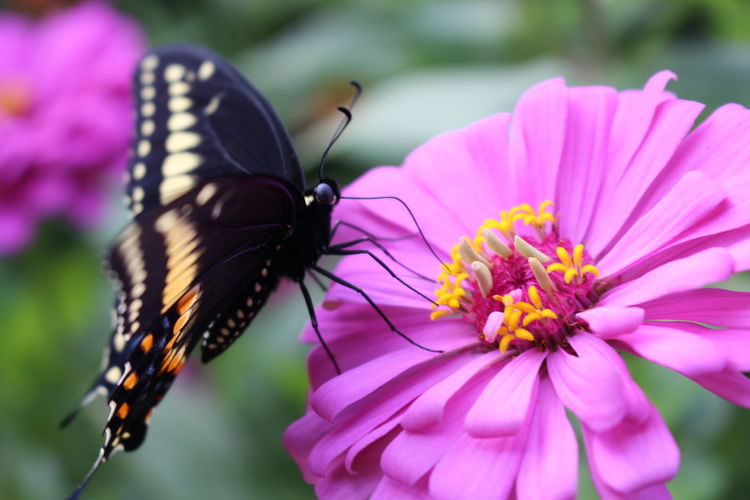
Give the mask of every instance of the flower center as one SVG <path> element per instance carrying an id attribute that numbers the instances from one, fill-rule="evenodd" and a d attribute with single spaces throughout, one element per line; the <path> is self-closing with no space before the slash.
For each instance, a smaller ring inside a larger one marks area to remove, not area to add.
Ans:
<path id="1" fill-rule="evenodd" d="M 591 307 L 599 299 L 599 272 L 582 244 L 575 245 L 557 235 L 555 217 L 546 210 L 553 204 L 547 200 L 536 210 L 527 203 L 502 212 L 499 220 L 488 219 L 479 228 L 475 238 L 463 237 L 451 250 L 452 263 L 445 265 L 437 280 L 442 286 L 436 291 L 437 299 L 430 318 L 435 319 L 448 316 L 460 315 L 467 321 L 475 325 L 479 339 L 485 345 L 499 348 L 503 352 L 513 349 L 520 352 L 533 347 L 543 350 L 554 350 L 559 347 L 571 351 L 566 338 L 585 325 L 575 314 Z M 515 231 L 517 223 L 534 230 L 522 236 Z"/>
<path id="2" fill-rule="evenodd" d="M 0 80 L 0 116 L 7 115 L 14 117 L 20 116 L 26 114 L 29 110 L 31 106 L 31 94 L 29 86 L 19 79 L 15 78 L 9 78 L 4 80 Z"/>

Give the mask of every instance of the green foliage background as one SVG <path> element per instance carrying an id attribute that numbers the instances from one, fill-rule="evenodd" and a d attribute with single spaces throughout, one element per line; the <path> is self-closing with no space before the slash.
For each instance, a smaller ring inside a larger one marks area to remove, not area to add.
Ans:
<path id="1" fill-rule="evenodd" d="M 497 111 L 509 111 L 524 89 L 541 80 L 563 74 L 570 84 L 601 83 L 624 88 L 641 86 L 657 69 L 670 68 L 681 77 L 669 87 L 682 97 L 707 103 L 709 111 L 727 101 L 750 103 L 750 3 L 730 0 L 579 0 L 348 1 L 278 0 L 118 0 L 116 5 L 142 22 L 153 44 L 186 41 L 206 45 L 229 57 L 268 95 L 290 128 L 306 166 L 313 170 L 338 117 L 334 107 L 351 98 L 347 80 L 358 79 L 366 89 L 353 123 L 332 154 L 328 173 L 344 183 L 377 164 L 398 164 L 406 153 L 434 134 L 461 126 Z M 100 400 L 87 409 L 67 431 L 59 431 L 57 422 L 76 402 L 92 380 L 109 333 L 110 288 L 98 265 L 108 242 L 126 222 L 118 193 L 113 192 L 109 221 L 99 232 L 80 236 L 62 223 L 46 223 L 34 245 L 26 253 L 0 262 L 0 499 L 23 500 L 62 498 L 74 488 L 97 454 L 106 411 Z M 135 453 L 118 455 L 98 472 L 84 499 L 185 499 L 308 498 L 314 495 L 281 445 L 282 430 L 304 412 L 306 390 L 305 347 L 296 342 L 307 316 L 295 288 L 282 288 L 240 342 L 208 367 L 193 363 L 157 410 L 146 443 Z M 677 499 L 740 498 L 750 493 L 750 479 L 744 468 L 750 436 L 750 412 L 734 407 L 679 376 L 651 364 L 629 359 L 634 374 L 667 420 L 682 449 L 682 469 L 670 486 Z M 583 466 L 580 498 L 596 498 Z M 736 289 L 750 289 L 748 278 L 739 276 L 729 284 Z"/>

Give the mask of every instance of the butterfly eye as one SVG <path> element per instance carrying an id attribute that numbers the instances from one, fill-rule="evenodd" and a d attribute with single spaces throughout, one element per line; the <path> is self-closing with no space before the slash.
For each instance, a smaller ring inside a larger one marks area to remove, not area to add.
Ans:
<path id="1" fill-rule="evenodd" d="M 336 191 L 332 185 L 324 181 L 317 185 L 315 189 L 315 196 L 317 201 L 323 205 L 333 206 L 337 202 L 337 198 Z"/>

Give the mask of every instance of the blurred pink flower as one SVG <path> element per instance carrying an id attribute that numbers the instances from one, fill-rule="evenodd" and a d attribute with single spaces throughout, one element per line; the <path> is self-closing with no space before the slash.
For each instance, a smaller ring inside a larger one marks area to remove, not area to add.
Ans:
<path id="1" fill-rule="evenodd" d="M 565 410 L 578 417 L 592 478 L 602 499 L 670 497 L 665 483 L 677 473 L 680 453 L 661 416 L 631 377 L 619 351 L 628 352 L 673 369 L 734 404 L 750 407 L 750 330 L 750 294 L 705 287 L 750 266 L 750 111 L 736 104 L 724 105 L 691 132 L 703 105 L 679 99 L 663 89 L 673 74 L 661 71 L 643 89 L 619 92 L 607 87 L 568 87 L 558 78 L 533 87 L 521 99 L 514 113 L 495 115 L 456 132 L 441 135 L 411 153 L 402 168 L 383 167 L 370 172 L 345 191 L 350 196 L 398 195 L 410 206 L 430 242 L 447 265 L 441 268 L 419 237 L 402 238 L 415 230 L 401 206 L 391 201 L 341 201 L 338 216 L 385 239 L 380 241 L 404 264 L 422 275 L 438 278 L 438 284 L 399 273 L 427 294 L 438 288 L 436 308 L 397 283 L 364 255 L 343 258 L 336 274 L 366 289 L 401 331 L 423 346 L 446 351 L 437 355 L 412 346 L 386 328 L 382 320 L 351 290 L 333 285 L 319 314 L 320 327 L 344 373 L 338 376 L 320 346 L 313 348 L 308 362 L 312 387 L 307 414 L 287 430 L 284 442 L 320 498 L 575 498 L 578 474 L 578 442 Z M 353 230 L 341 238 L 362 237 Z M 304 340 L 315 340 L 308 328 Z"/>
<path id="2" fill-rule="evenodd" d="M 119 179 L 123 170 L 132 127 L 132 115 L 130 89 L 131 74 L 144 49 L 143 35 L 136 24 L 104 3 L 86 2 L 70 9 L 59 11 L 39 21 L 7 12 L 0 13 L 0 135 L 4 138 L 0 142 L 0 254 L 18 251 L 32 239 L 37 222 L 42 218 L 64 215 L 76 224 L 87 225 L 98 219 L 104 186 L 113 179 Z"/>

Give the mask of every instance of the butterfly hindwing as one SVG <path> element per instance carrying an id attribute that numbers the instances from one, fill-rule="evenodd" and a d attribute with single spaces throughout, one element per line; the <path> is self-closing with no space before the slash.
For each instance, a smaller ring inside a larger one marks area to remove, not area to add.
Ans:
<path id="1" fill-rule="evenodd" d="M 266 99 L 226 61 L 211 52 L 193 47 L 174 46 L 157 49 L 143 59 L 136 73 L 134 82 L 137 116 L 136 137 L 130 162 L 126 199 L 133 214 L 137 215 L 153 207 L 163 206 L 192 188 L 215 178 L 239 174 L 280 177 L 300 189 L 304 189 L 302 170 L 287 132 Z"/>
<path id="2" fill-rule="evenodd" d="M 204 337 L 204 358 L 212 358 L 221 353 L 241 332 L 240 321 L 246 326 L 278 282 L 279 274 L 273 265 L 273 257 L 282 247 L 304 201 L 293 187 L 280 180 L 255 177 L 217 179 L 206 185 L 192 190 L 158 211 L 149 212 L 132 223 L 118 240 L 110 256 L 110 264 L 122 288 L 116 310 L 117 324 L 111 343 L 109 361 L 100 378 L 106 381 L 110 410 L 102 453 L 105 461 L 118 446 L 130 451 L 138 446 L 143 438 L 151 410 L 161 399 L 197 343 Z M 255 302 L 240 319 L 236 303 L 239 296 L 247 306 L 249 298 Z M 246 210 L 247 200 L 262 201 L 264 210 Z M 235 326 L 230 337 L 223 335 L 223 328 L 231 324 Z M 151 273 L 148 263 L 154 263 L 162 272 Z M 136 256 L 141 263 L 132 263 Z M 134 258 L 132 248 L 138 249 Z"/>

